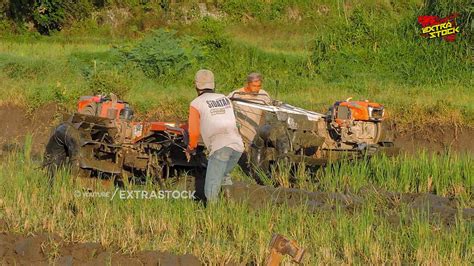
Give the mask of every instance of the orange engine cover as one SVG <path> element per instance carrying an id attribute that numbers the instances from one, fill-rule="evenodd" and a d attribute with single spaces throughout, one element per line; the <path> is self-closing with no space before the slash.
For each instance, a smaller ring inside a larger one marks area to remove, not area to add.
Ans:
<path id="1" fill-rule="evenodd" d="M 368 121 L 382 121 L 384 114 L 384 108 L 382 104 L 365 101 L 345 101 L 343 102 L 337 102 L 334 106 L 334 116 L 336 123 L 341 124 L 345 120 Z"/>
<path id="2" fill-rule="evenodd" d="M 120 112 L 123 108 L 124 110 L 125 104 L 121 103 L 114 103 L 110 101 L 106 101 L 101 104 L 100 109 L 99 116 L 102 117 L 106 117 L 110 118 L 119 119 L 120 113 Z"/>
<path id="3" fill-rule="evenodd" d="M 114 119 L 119 119 L 120 115 L 120 111 L 125 108 L 126 104 L 122 102 L 113 102 L 100 96 L 88 96 L 82 97 L 78 104 L 78 112 L 80 113 L 88 106 L 93 104 L 97 106 L 96 116 L 107 118 Z"/>

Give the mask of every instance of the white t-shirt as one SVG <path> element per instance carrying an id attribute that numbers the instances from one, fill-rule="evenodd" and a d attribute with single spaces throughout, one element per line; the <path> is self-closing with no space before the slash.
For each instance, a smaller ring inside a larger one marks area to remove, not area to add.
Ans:
<path id="1" fill-rule="evenodd" d="M 224 95 L 216 93 L 203 93 L 191 102 L 191 107 L 195 108 L 199 112 L 200 118 L 200 131 L 202 139 L 207 148 L 211 154 L 215 151 L 225 147 L 229 147 L 242 153 L 244 149 L 242 138 L 238 130 L 232 104 L 230 100 Z"/>

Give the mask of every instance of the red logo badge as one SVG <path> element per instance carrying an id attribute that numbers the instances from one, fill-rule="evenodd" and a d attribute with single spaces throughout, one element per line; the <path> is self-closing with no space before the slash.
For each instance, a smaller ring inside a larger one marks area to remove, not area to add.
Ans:
<path id="1" fill-rule="evenodd" d="M 422 27 L 422 32 L 421 36 L 431 39 L 434 38 L 442 38 L 446 41 L 451 42 L 455 41 L 456 34 L 460 32 L 460 27 L 457 25 L 456 18 L 459 14 L 455 13 L 451 15 L 444 18 L 440 18 L 437 16 L 418 16 L 418 22 Z"/>

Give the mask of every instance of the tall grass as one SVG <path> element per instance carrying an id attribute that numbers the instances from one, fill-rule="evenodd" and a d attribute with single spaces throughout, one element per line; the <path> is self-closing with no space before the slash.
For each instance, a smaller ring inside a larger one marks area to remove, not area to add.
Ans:
<path id="1" fill-rule="evenodd" d="M 361 188 L 368 185 L 374 185 L 389 191 L 394 191 L 420 193 L 433 193 L 444 196 L 452 196 L 472 201 L 472 196 L 474 185 L 474 166 L 473 157 L 468 154 L 453 154 L 435 155 L 422 152 L 415 156 L 406 154 L 395 157 L 377 156 L 367 161 L 363 160 L 350 162 L 337 163 L 324 168 L 313 177 L 317 184 L 316 190 L 342 191 L 346 188 L 357 191 Z"/>
<path id="2" fill-rule="evenodd" d="M 30 159 L 28 143 L 24 152 L 10 154 L 0 162 L 0 218 L 6 222 L 8 230 L 18 233 L 41 232 L 54 232 L 69 241 L 95 241 L 112 250 L 130 253 L 146 249 L 168 250 L 177 253 L 193 253 L 206 263 L 217 264 L 233 261 L 243 263 L 262 263 L 265 259 L 268 242 L 275 231 L 298 241 L 310 254 L 306 262 L 310 264 L 328 263 L 393 264 L 464 264 L 472 261 L 473 239 L 469 237 L 472 222 L 459 217 L 452 226 L 447 227 L 421 213 L 413 216 L 412 210 L 403 204 L 395 209 L 372 200 L 364 200 L 361 207 L 350 211 L 336 205 L 335 209 L 310 212 L 305 205 L 290 205 L 272 206 L 264 203 L 262 208 L 254 209 L 246 202 L 223 201 L 207 208 L 188 200 L 123 200 L 119 198 L 74 196 L 77 191 L 84 192 L 66 171 L 60 173 L 51 188 L 43 170 L 38 170 L 39 164 Z M 300 187 L 325 191 L 343 191 L 348 188 L 355 191 L 368 182 L 394 191 L 413 192 L 429 191 L 423 183 L 428 177 L 433 176 L 433 194 L 445 195 L 453 187 L 458 187 L 463 191 L 452 196 L 466 198 L 461 207 L 472 206 L 472 157 L 458 157 L 449 155 L 438 158 L 421 154 L 418 160 L 402 157 L 395 159 L 381 158 L 365 163 L 345 163 L 322 170 L 316 174 L 316 185 L 311 187 L 312 182 L 299 182 Z M 129 188 L 150 191 L 154 188 L 149 185 Z M 113 193 L 113 187 L 103 191 Z"/>
<path id="3" fill-rule="evenodd" d="M 448 153 L 437 155 L 422 150 L 415 154 L 403 154 L 392 157 L 381 155 L 366 159 L 353 161 L 345 160 L 334 162 L 317 169 L 309 168 L 303 164 L 299 165 L 290 165 L 283 162 L 273 166 L 270 174 L 258 173 L 260 180 L 266 185 L 275 185 L 283 187 L 294 187 L 306 190 L 349 193 L 359 193 L 369 188 L 374 188 L 378 190 L 406 193 L 430 193 L 446 197 L 458 198 L 466 206 L 473 205 L 474 171 L 474 164 L 472 154 Z M 251 181 L 243 173 L 239 173 L 238 177 L 246 181 Z"/>

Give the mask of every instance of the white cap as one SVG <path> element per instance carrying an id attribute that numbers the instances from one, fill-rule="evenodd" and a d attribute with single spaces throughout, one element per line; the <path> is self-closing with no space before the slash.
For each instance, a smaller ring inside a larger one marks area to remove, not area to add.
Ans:
<path id="1" fill-rule="evenodd" d="M 195 80 L 196 88 L 199 90 L 210 89 L 214 90 L 215 88 L 214 75 L 212 71 L 204 69 L 198 70 L 195 76 Z"/>

